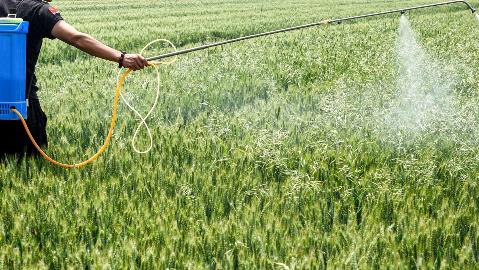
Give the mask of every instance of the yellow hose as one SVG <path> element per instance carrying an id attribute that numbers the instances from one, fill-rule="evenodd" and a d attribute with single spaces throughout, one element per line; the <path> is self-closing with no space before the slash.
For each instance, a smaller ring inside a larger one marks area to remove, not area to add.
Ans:
<path id="1" fill-rule="evenodd" d="M 128 69 L 119 76 L 119 77 L 115 91 L 115 95 L 113 105 L 113 109 L 111 122 L 109 131 L 104 143 L 97 153 L 90 158 L 78 164 L 64 164 L 53 159 L 46 154 L 37 143 L 31 133 L 25 120 L 19 111 L 14 108 L 11 109 L 19 118 L 29 138 L 34 146 L 39 152 L 44 159 L 55 165 L 65 168 L 81 168 L 95 161 L 102 154 L 103 154 L 108 147 L 112 137 L 117 117 L 117 110 L 120 96 L 127 76 L 131 73 L 132 69 Z M 176 52 L 176 48 L 171 41 L 163 39 L 158 39 L 149 43 L 142 49 L 141 54 L 149 47 L 154 44 L 160 42 L 167 42 Z M 162 61 L 148 62 L 149 66 L 153 66 L 156 68 L 160 65 L 170 65 L 177 61 L 176 56 L 173 60 L 167 61 Z M 124 99 L 125 102 L 129 108 L 138 114 L 138 112 Z M 132 146 L 139 153 L 145 153 L 149 151 L 151 147 L 146 151 L 140 152 L 136 149 L 133 138 Z M 140 116 L 144 125 L 147 126 L 145 122 L 149 114 L 145 117 Z M 158 78 L 158 84 L 157 95 L 159 95 L 159 72 L 157 69 Z M 155 103 L 149 113 L 156 107 L 156 100 Z M 138 128 L 134 136 L 135 139 L 138 132 Z"/>
<path id="2" fill-rule="evenodd" d="M 117 109 L 121 90 L 123 87 L 125 79 L 129 75 L 132 70 L 128 69 L 121 75 L 117 84 L 115 92 L 115 96 L 113 106 L 112 118 L 109 131 L 104 143 L 97 153 L 87 160 L 77 164 L 67 164 L 61 163 L 53 159 L 46 154 L 36 142 L 31 133 L 25 120 L 19 111 L 13 108 L 12 110 L 19 118 L 22 123 L 25 130 L 32 143 L 39 152 L 43 158 L 52 163 L 61 167 L 66 168 L 80 168 L 85 166 L 96 160 L 108 147 L 112 137 L 116 121 L 117 115 Z"/>

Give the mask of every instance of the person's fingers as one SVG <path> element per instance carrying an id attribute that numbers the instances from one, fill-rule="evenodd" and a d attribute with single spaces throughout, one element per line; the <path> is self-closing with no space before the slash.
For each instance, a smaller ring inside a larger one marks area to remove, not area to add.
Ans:
<path id="1" fill-rule="evenodd" d="M 137 55 L 136 59 L 138 64 L 141 69 L 145 68 L 145 67 L 149 66 L 148 61 L 141 55 Z"/>
<path id="2" fill-rule="evenodd" d="M 131 64 L 134 69 L 135 67 L 135 70 L 138 70 L 140 66 L 137 60 L 136 59 L 132 59 L 132 64 Z"/>
<path id="3" fill-rule="evenodd" d="M 131 69 L 135 71 L 138 70 L 142 69 L 150 65 L 148 61 L 142 56 L 138 54 L 132 54 L 126 56 L 124 62 L 124 66 Z"/>
<path id="4" fill-rule="evenodd" d="M 145 64 L 144 65 L 143 57 L 140 55 L 136 55 L 135 60 L 137 64 L 140 69 L 144 68 Z"/>
<path id="5" fill-rule="evenodd" d="M 150 66 L 149 65 L 149 64 L 145 57 L 144 57 L 140 55 L 140 58 L 144 67 Z"/>
<path id="6" fill-rule="evenodd" d="M 132 61 L 134 62 L 131 62 L 128 66 L 128 68 L 133 70 L 135 71 L 139 69 L 138 64 L 137 66 L 136 62 Z"/>
<path id="7" fill-rule="evenodd" d="M 136 62 L 138 68 L 141 69 L 145 68 L 144 67 L 142 63 L 138 58 Z"/>
<path id="8" fill-rule="evenodd" d="M 137 60 L 135 55 L 131 55 L 128 59 L 128 67 L 133 70 L 135 71 L 139 69 L 140 67 L 140 66 Z"/>

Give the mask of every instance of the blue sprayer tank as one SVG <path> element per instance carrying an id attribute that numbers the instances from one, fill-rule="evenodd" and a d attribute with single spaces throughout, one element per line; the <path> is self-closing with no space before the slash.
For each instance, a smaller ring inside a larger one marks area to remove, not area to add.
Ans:
<path id="1" fill-rule="evenodd" d="M 14 107 L 21 113 L 24 118 L 27 118 L 26 82 L 26 43 L 29 24 L 21 19 L 13 18 L 0 18 L 0 120 L 18 120 L 18 116 L 9 110 Z"/>

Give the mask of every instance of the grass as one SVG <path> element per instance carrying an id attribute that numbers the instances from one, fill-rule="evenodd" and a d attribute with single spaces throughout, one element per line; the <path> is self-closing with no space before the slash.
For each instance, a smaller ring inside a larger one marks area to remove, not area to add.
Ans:
<path id="1" fill-rule="evenodd" d="M 479 261 L 478 186 L 478 91 L 479 50 L 477 21 L 460 6 L 410 13 L 408 17 L 426 51 L 456 77 L 453 92 L 458 115 L 453 124 L 413 135 L 386 127 L 381 120 L 397 93 L 396 49 L 399 19 L 396 15 L 279 35 L 183 56 L 174 65 L 162 68 L 162 94 L 159 107 L 150 121 L 155 141 L 153 151 L 146 155 L 136 155 L 129 144 L 136 125 L 136 118 L 122 106 L 113 144 L 98 162 L 82 170 L 65 170 L 54 167 L 39 159 L 24 160 L 18 166 L 13 158 L 0 166 L 0 268 L 70 268 L 217 269 L 433 268 L 476 268 Z M 332 4 L 325 0 L 273 1 L 83 1 L 59 0 L 56 4 L 66 19 L 78 28 L 119 49 L 138 52 L 149 40 L 167 38 L 182 47 L 308 22 L 435 1 L 336 1 Z M 49 119 L 50 154 L 63 161 L 78 161 L 95 152 L 107 132 L 116 73 L 115 65 L 94 59 L 57 41 L 47 41 L 38 68 L 41 101 Z M 154 87 L 143 89 L 143 76 L 133 74 L 127 87 L 132 99 L 145 111 L 152 100 Z M 146 71 L 149 78 L 154 81 L 153 71 Z"/>

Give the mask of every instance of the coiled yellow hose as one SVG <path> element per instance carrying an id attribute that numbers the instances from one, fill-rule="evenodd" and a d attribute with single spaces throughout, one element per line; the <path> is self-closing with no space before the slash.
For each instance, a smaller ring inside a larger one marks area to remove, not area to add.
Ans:
<path id="1" fill-rule="evenodd" d="M 111 119 L 110 129 L 103 145 L 98 151 L 97 153 L 90 158 L 82 162 L 75 164 L 67 164 L 59 162 L 53 159 L 47 155 L 37 143 L 33 137 L 28 127 L 27 123 L 20 112 L 16 109 L 12 107 L 12 112 L 14 112 L 22 122 L 22 124 L 25 129 L 30 140 L 35 147 L 43 158 L 55 165 L 65 168 L 79 168 L 83 167 L 96 160 L 107 149 L 113 135 L 113 130 L 115 127 L 118 106 L 118 102 L 120 99 L 120 93 L 126 78 L 131 71 L 131 69 L 128 69 L 121 75 L 115 90 L 115 99 L 113 102 L 113 111 Z"/>
<path id="2" fill-rule="evenodd" d="M 44 159 L 55 165 L 65 168 L 79 168 L 83 167 L 96 160 L 108 147 L 112 137 L 116 121 L 118 104 L 121 90 L 124 84 L 125 79 L 129 75 L 132 70 L 128 69 L 121 75 L 116 87 L 115 94 L 113 106 L 112 118 L 109 131 L 104 143 L 97 153 L 87 160 L 80 163 L 74 164 L 69 164 L 61 163 L 53 159 L 46 154 L 36 142 L 29 129 L 27 124 L 25 120 L 21 114 L 17 109 L 13 108 L 11 109 L 19 118 L 29 138 L 34 146 L 39 152 Z"/>
<path id="3" fill-rule="evenodd" d="M 153 137 L 150 129 L 146 121 L 152 114 L 157 106 L 160 95 L 160 78 L 159 65 L 169 65 L 175 63 L 178 57 L 174 57 L 169 61 L 163 61 L 149 62 L 150 66 L 154 67 L 156 72 L 157 81 L 156 94 L 152 106 L 144 116 L 126 99 L 124 95 L 120 91 L 120 96 L 123 101 L 128 108 L 139 118 L 139 123 L 131 139 L 131 145 L 134 151 L 139 154 L 145 154 L 151 151 L 153 147 Z M 149 138 L 149 145 L 145 150 L 140 150 L 137 145 L 137 139 L 140 131 L 142 127 L 145 127 L 147 134 Z M 167 44 L 172 47 L 174 51 L 178 51 L 177 50 L 173 43 L 168 40 L 164 39 L 158 39 L 149 43 L 141 50 L 140 54 L 144 55 L 145 51 L 155 43 L 163 42 Z M 119 70 L 118 75 L 118 79 L 122 75 L 122 70 Z"/>
<path id="4" fill-rule="evenodd" d="M 10 110 L 18 116 L 28 136 L 34 146 L 39 152 L 44 159 L 55 165 L 65 168 L 81 168 L 97 160 L 100 155 L 103 154 L 110 144 L 117 117 L 117 110 L 119 101 L 124 84 L 127 77 L 131 72 L 131 69 L 126 69 L 119 77 L 115 91 L 115 95 L 113 104 L 112 117 L 108 134 L 102 146 L 98 151 L 98 152 L 88 159 L 80 163 L 74 164 L 67 164 L 59 162 L 48 156 L 37 143 L 31 133 L 25 120 L 22 115 L 17 109 L 13 108 Z M 151 133 L 145 121 L 149 116 L 155 107 L 156 107 L 159 93 L 159 74 L 158 65 L 162 64 L 165 65 L 169 65 L 175 62 L 176 58 L 168 62 L 149 62 L 149 65 L 157 69 L 158 81 L 157 96 L 154 104 L 148 114 L 144 118 L 125 99 L 123 99 L 129 108 L 141 117 L 141 122 L 134 135 L 132 142 L 134 150 L 139 153 L 145 153 L 151 150 L 153 142 L 152 141 Z M 138 132 L 142 125 L 146 127 L 149 135 L 151 144 L 147 151 L 138 151 L 135 145 L 135 142 Z M 158 42 L 165 42 L 172 46 L 176 52 L 176 48 L 169 40 L 159 39 L 151 42 L 142 49 L 141 54 L 151 45 Z"/>

